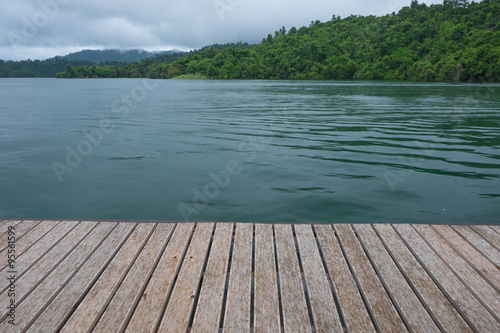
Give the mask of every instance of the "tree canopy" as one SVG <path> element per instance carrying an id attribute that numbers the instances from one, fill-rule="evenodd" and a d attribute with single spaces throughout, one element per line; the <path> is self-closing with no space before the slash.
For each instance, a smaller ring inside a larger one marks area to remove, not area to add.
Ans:
<path id="1" fill-rule="evenodd" d="M 57 77 L 127 77 L 172 78 L 180 75 L 191 74 L 216 79 L 386 79 L 428 81 L 450 81 L 499 82 L 500 75 L 500 0 L 484 0 L 478 3 L 461 0 L 445 0 L 443 4 L 429 6 L 412 1 L 410 6 L 402 8 L 399 12 L 378 17 L 352 15 L 343 19 L 334 14 L 329 22 L 312 21 L 309 26 L 285 28 L 270 34 L 258 45 L 244 47 L 240 43 L 227 47 L 209 47 L 190 52 L 174 61 L 166 61 L 160 57 L 144 60 L 136 64 L 107 66 L 82 66 L 60 73 Z"/>

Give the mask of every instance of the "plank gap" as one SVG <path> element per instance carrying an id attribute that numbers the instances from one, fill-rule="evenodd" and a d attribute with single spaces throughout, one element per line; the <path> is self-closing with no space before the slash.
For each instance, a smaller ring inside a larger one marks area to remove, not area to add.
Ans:
<path id="1" fill-rule="evenodd" d="M 421 295 L 404 270 L 401 266 L 397 259 L 396 259 L 388 245 L 385 242 L 379 233 L 379 231 L 371 224 L 371 228 L 372 228 L 389 255 L 412 290 L 423 306 L 430 316 L 441 332 L 446 332 L 445 328 L 442 325 L 436 316 L 432 311 Z"/>
<path id="2" fill-rule="evenodd" d="M 253 223 L 252 230 L 252 253 L 251 274 L 251 289 L 250 310 L 250 333 L 254 333 L 254 322 L 255 316 L 254 312 L 255 306 L 255 227 L 256 229 L 255 223 Z"/>
<path id="3" fill-rule="evenodd" d="M 133 306 L 133 308 L 126 322 L 122 331 L 124 332 L 132 319 L 141 299 L 142 298 L 147 287 L 150 282 L 153 275 L 166 249 L 172 238 L 176 228 L 178 224 L 176 223 L 170 232 L 167 240 L 164 244 L 156 261 L 152 268 L 150 273 L 142 287 L 140 291 L 140 296 L 137 301 Z"/>
<path id="4" fill-rule="evenodd" d="M 301 257 L 297 239 L 294 225 L 291 226 L 295 248 L 297 255 L 298 261 L 301 277 L 302 284 L 306 301 L 310 324 L 312 332 L 315 333 L 316 329 L 312 310 L 311 301 L 309 295 L 304 273 L 302 262 L 302 258 Z"/>
<path id="5" fill-rule="evenodd" d="M 214 223 L 214 224 L 210 238 L 210 239 L 206 256 L 203 264 L 201 273 L 199 281 L 196 292 L 195 297 L 187 327 L 188 332 L 191 330 L 196 312 L 197 306 L 199 301 L 200 293 L 203 282 L 206 269 L 207 265 L 211 252 L 211 250 L 215 234 L 217 223 Z"/>
<path id="6" fill-rule="evenodd" d="M 364 292 L 360 285 L 358 278 L 356 275 L 351 262 L 345 250 L 341 239 L 338 234 L 333 225 L 330 225 L 339 244 L 340 248 L 348 266 L 350 273 L 354 280 L 359 293 L 366 308 L 371 321 L 376 331 L 381 331 L 379 326 L 373 315 L 371 307 L 369 305 L 368 301 Z"/>
<path id="7" fill-rule="evenodd" d="M 274 256 L 276 273 L 277 283 L 278 297 L 278 301 L 280 320 L 280 324 L 281 332 L 284 333 L 284 318 L 282 301 L 281 292 L 280 278 L 279 271 L 278 260 L 277 249 L 276 238 L 275 227 L 273 223 L 272 228 L 273 239 L 274 251 Z"/>
<path id="8" fill-rule="evenodd" d="M 64 327 L 71 317 L 78 308 L 98 280 L 106 269 L 111 261 L 113 260 L 119 251 L 128 239 L 137 226 L 137 224 L 135 224 L 121 242 L 117 247 L 114 252 L 107 260 L 100 270 L 95 276 L 93 280 L 86 289 L 79 299 L 75 303 L 75 304 L 67 314 L 65 318 L 61 322 L 61 323 L 57 329 L 57 333 Z"/>
<path id="9" fill-rule="evenodd" d="M 195 232 L 198 226 L 198 224 L 196 223 L 190 233 L 190 235 L 187 244 L 184 249 L 176 272 L 175 271 L 175 276 L 170 287 L 170 289 L 166 298 L 165 302 L 163 306 L 162 312 L 157 323 L 157 328 L 156 326 L 155 332 L 159 332 L 158 331 L 165 315 L 166 311 L 168 305 L 178 279 L 179 273 L 181 269 L 192 240 Z"/>
<path id="10" fill-rule="evenodd" d="M 351 225 L 355 235 L 369 261 L 375 272 L 383 287 L 386 294 L 388 295 L 398 314 L 402 320 L 406 328 L 409 332 L 413 332 L 413 330 L 408 322 L 401 309 L 399 305 L 390 291 L 377 266 L 372 257 L 358 233 L 356 229 Z"/>
<path id="11" fill-rule="evenodd" d="M 233 253 L 234 247 L 236 228 L 237 223 L 234 223 L 232 232 L 230 249 L 229 254 L 227 269 L 226 273 L 224 291 L 222 305 L 220 321 L 219 330 L 221 332 L 223 331 L 227 301 L 229 287 L 230 273 Z"/>
<path id="12" fill-rule="evenodd" d="M 344 332 L 347 332 L 347 325 L 340 306 L 340 302 L 337 295 L 333 284 L 333 280 L 329 271 L 327 267 L 326 260 L 324 256 L 323 251 L 316 232 L 315 225 L 312 225 L 312 229 L 316 244 L 317 248 L 318 248 L 322 263 L 327 276 L 327 281 L 328 281 L 331 293 L 332 293 L 336 308 L 341 322 L 342 328 Z"/>
<path id="13" fill-rule="evenodd" d="M 479 331 L 464 312 L 442 285 L 423 261 L 414 250 L 403 236 L 395 226 L 391 224 L 391 228 L 392 227 L 408 249 L 433 281 L 450 303 L 474 332 L 478 333 Z"/>
<path id="14" fill-rule="evenodd" d="M 455 269 L 448 263 L 431 243 L 431 242 L 427 240 L 421 232 L 414 225 L 410 225 L 424 241 L 432 250 L 435 254 L 456 277 L 487 311 L 491 314 L 496 321 L 500 322 L 500 318 L 498 316 L 484 300 L 476 292 L 470 285 L 467 281 L 465 281 Z M 438 238 L 442 238 L 440 234 L 438 233 L 429 224 L 429 226 L 436 234 Z M 455 254 L 458 252 L 451 248 L 451 249 Z M 444 244 L 447 244 L 446 240 Z"/>

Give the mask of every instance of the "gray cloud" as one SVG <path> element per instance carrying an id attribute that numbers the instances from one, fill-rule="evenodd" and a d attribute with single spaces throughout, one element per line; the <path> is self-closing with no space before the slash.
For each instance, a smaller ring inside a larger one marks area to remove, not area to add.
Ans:
<path id="1" fill-rule="evenodd" d="M 172 0 L 168 2 L 153 0 L 132 1 L 128 0 L 0 0 L 0 59 L 40 59 L 65 54 L 87 48 L 142 48 L 150 50 L 177 49 L 192 49 L 215 43 L 235 42 L 240 39 L 250 43 L 259 43 L 268 33 L 272 33 L 282 26 L 288 27 L 308 25 L 311 20 L 327 21 L 335 14 L 344 17 L 351 15 L 381 15 L 395 11 L 410 4 L 411 0 L 354 0 L 348 1 L 300 0 Z M 442 3 L 442 0 L 430 0 L 422 2 L 429 4 Z"/>

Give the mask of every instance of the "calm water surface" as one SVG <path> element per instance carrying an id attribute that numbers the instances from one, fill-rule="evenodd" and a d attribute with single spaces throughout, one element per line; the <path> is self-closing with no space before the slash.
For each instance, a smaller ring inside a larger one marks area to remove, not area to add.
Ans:
<path id="1" fill-rule="evenodd" d="M 205 220 L 220 221 L 287 222 L 500 223 L 500 85 L 346 81 L 186 81 L 17 79 L 0 79 L 0 217 L 34 218 Z"/>

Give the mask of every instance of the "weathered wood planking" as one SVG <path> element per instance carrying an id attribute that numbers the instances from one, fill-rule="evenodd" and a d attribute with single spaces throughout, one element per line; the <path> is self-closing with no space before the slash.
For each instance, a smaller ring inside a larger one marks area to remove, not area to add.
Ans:
<path id="1" fill-rule="evenodd" d="M 344 319 L 349 332 L 374 332 L 375 330 L 367 309 L 364 304 L 362 297 L 358 289 L 356 280 L 352 274 L 340 246 L 330 225 L 316 225 L 315 228 L 328 271 L 333 283 L 334 289 L 339 301 L 339 307 Z"/>
<path id="2" fill-rule="evenodd" d="M 178 279 L 175 285 L 159 328 L 159 332 L 185 332 L 188 328 L 190 318 L 193 311 L 204 264 L 208 253 L 211 237 L 214 227 L 213 223 L 197 224 L 192 240 L 181 267 Z"/>
<path id="3" fill-rule="evenodd" d="M 481 228 L 474 226 L 472 231 L 470 227 L 464 226 L 454 226 L 453 228 L 467 241 L 492 262 L 496 267 L 500 269 L 500 252 L 499 248 L 495 246 L 496 243 L 492 241 L 496 238 L 492 235 L 496 233 L 494 232 L 489 233 L 490 228 Z M 498 241 L 500 242 L 500 238 Z"/>
<path id="4" fill-rule="evenodd" d="M 253 224 L 237 224 L 235 233 L 231 265 L 229 275 L 229 283 L 224 320 L 224 332 L 231 332 L 236 331 L 241 332 L 250 332 L 250 318 L 251 296 L 252 270 L 252 256 Z"/>
<path id="5" fill-rule="evenodd" d="M 114 257 L 136 225 L 132 223 L 120 223 L 106 238 L 99 247 L 73 277 L 65 287 L 45 309 L 35 321 L 28 331 L 41 333 L 57 331 L 62 326 L 77 307 L 103 271 Z"/>
<path id="6" fill-rule="evenodd" d="M 300 259 L 304 272 L 305 280 L 308 291 L 314 324 L 317 332 L 323 332 L 342 331 L 342 327 L 333 296 L 328 281 L 328 277 L 323 265 L 322 259 L 313 233 L 312 226 L 308 225 L 297 225 L 294 227 L 296 235 L 300 255 Z"/>
<path id="7" fill-rule="evenodd" d="M 408 326 L 414 328 L 415 332 L 440 332 L 440 330 L 431 317 L 412 288 L 413 286 L 408 284 L 406 279 L 390 256 L 383 244 L 379 239 L 370 225 L 353 225 L 371 258 L 378 273 L 385 282 L 386 289 L 389 291 L 391 297 L 401 313 Z"/>
<path id="8" fill-rule="evenodd" d="M 470 328 L 447 298 L 441 291 L 403 242 L 390 225 L 374 225 L 373 227 L 382 239 L 402 271 L 418 292 L 423 302 L 430 311 L 439 326 L 446 332 L 473 332 Z"/>
<path id="9" fill-rule="evenodd" d="M 482 305 L 473 294 L 447 266 L 441 259 L 417 232 L 416 230 L 409 225 L 394 225 L 395 229 L 405 241 L 415 254 L 424 268 L 434 281 L 460 311 L 462 316 L 477 330 L 483 332 L 493 332 L 500 331 L 500 325 L 495 319 Z"/>
<path id="10" fill-rule="evenodd" d="M 135 260 L 135 259 L 155 228 L 156 224 L 140 224 L 135 229 L 120 250 L 109 264 L 83 300 L 69 319 L 60 332 L 88 332 L 92 330 L 107 306 Z"/>
<path id="11" fill-rule="evenodd" d="M 19 320 L 15 328 L 4 321 L 0 326 L 0 331 L 4 332 L 13 331 L 11 332 L 25 331 L 35 320 L 58 293 L 68 282 L 108 234 L 115 225 L 102 223 L 92 230 L 92 231 L 64 260 L 61 264 L 56 267 L 51 274 L 44 279 L 26 298 L 18 307 Z"/>
<path id="12" fill-rule="evenodd" d="M 259 333 L 263 332 L 270 333 L 280 331 L 280 317 L 277 278 L 277 269 L 275 259 L 275 252 L 273 232 L 273 226 L 269 224 L 256 224 L 255 229 L 255 285 L 254 308 L 254 332 Z"/>
<path id="13" fill-rule="evenodd" d="M 0 220 L 0 235 L 4 243 L 8 225 L 16 225 L 16 320 L 13 326 L 5 308 L 1 311 L 0 332 L 219 332 L 343 332 L 403 331 L 420 332 L 500 332 L 499 266 L 500 230 L 497 226 L 395 225 L 310 225 L 222 223 L 161 223 Z M 0 302 L 9 304 L 8 285 L 0 285 Z M 6 256 L 2 256 L 4 275 L 7 271 Z M 6 250 L 6 244 L 0 243 L 0 249 Z"/>
<path id="14" fill-rule="evenodd" d="M 178 224 L 175 230 L 146 288 L 127 328 L 126 332 L 136 332 L 140 331 L 149 332 L 155 332 L 163 314 L 163 310 L 167 302 L 167 298 L 171 291 L 175 277 L 178 272 L 181 265 L 181 261 L 185 254 L 194 228 L 194 223 Z"/>
<path id="15" fill-rule="evenodd" d="M 293 234 L 291 225 L 281 225 L 275 225 L 275 229 L 278 263 L 278 268 L 280 279 L 280 286 L 284 327 L 285 332 L 311 332 L 311 326 L 308 309 L 302 282 L 302 278 L 299 265 L 297 253 L 295 247 Z"/>
<path id="16" fill-rule="evenodd" d="M 223 307 L 224 292 L 228 267 L 233 230 L 234 225 L 230 223 L 220 224 L 217 225 L 211 250 L 211 254 L 208 261 L 204 276 L 196 313 L 194 319 L 191 332 L 216 332 L 219 330 Z"/>
<path id="17" fill-rule="evenodd" d="M 482 278 L 473 268 L 444 241 L 429 225 L 417 225 L 416 229 L 434 250 L 436 254 L 440 257 L 462 282 L 489 311 L 494 318 L 500 323 L 500 320 L 496 313 L 500 308 L 500 296 L 487 281 Z"/>
<path id="18" fill-rule="evenodd" d="M 381 331 L 396 332 L 405 332 L 407 330 L 402 319 L 399 315 L 377 274 L 370 262 L 350 225 L 336 225 L 334 226 L 352 268 L 357 277 L 362 291 L 365 295 L 369 310 L 374 318 L 376 325 Z"/>
<path id="19" fill-rule="evenodd" d="M 441 225 L 432 227 L 440 234 L 442 238 L 450 244 L 456 252 L 464 258 L 470 266 L 474 268 L 478 274 L 479 274 L 494 288 L 497 293 L 500 293 L 500 276 L 498 268 L 493 264 L 475 248 L 457 234 L 450 226 Z"/>
<path id="20" fill-rule="evenodd" d="M 173 225 L 165 224 L 159 224 L 152 234 L 119 287 L 113 297 L 93 331 L 94 332 L 101 332 L 122 331 L 125 329 L 135 307 L 143 293 L 142 292 L 156 264 L 160 257 L 173 229 Z"/>

